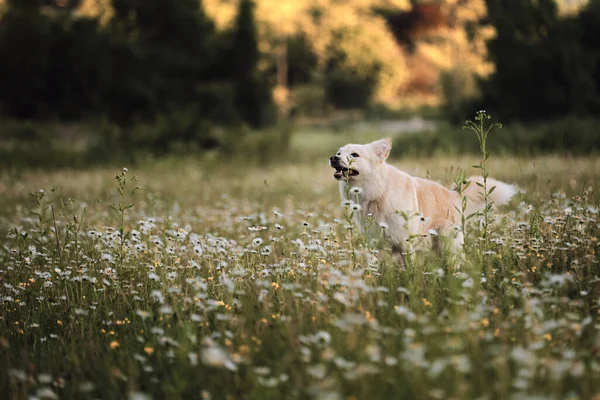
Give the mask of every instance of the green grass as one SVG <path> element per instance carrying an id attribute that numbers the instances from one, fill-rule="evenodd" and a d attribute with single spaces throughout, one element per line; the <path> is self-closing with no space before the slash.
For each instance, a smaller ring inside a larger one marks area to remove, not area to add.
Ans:
<path id="1" fill-rule="evenodd" d="M 324 158 L 349 139 L 341 136 L 329 140 L 315 159 L 314 148 L 294 138 L 290 158 L 302 160 L 264 168 L 186 159 L 157 161 L 128 171 L 124 206 L 135 186 L 141 187 L 122 217 L 110 207 L 122 201 L 114 175 L 121 169 L 62 170 L 49 172 L 27 170 L 0 176 L 0 389 L 1 398 L 53 397 L 66 398 L 146 398 L 278 399 L 285 398 L 356 399 L 577 398 L 600 396 L 600 346 L 599 195 L 600 161 L 596 158 L 491 158 L 487 164 L 492 177 L 519 184 L 526 192 L 505 209 L 496 210 L 490 249 L 480 246 L 477 226 L 472 225 L 467 240 L 467 261 L 459 264 L 427 254 L 419 254 L 413 267 L 403 272 L 393 263 L 387 243 L 362 237 L 346 229 L 336 184 Z M 458 170 L 477 163 L 474 157 L 453 158 L 397 159 L 392 162 L 412 174 L 450 184 Z"/>
<path id="2" fill-rule="evenodd" d="M 549 121 L 531 124 L 513 123 L 505 125 L 500 129 L 495 129 L 490 135 L 488 142 L 488 148 L 494 154 L 529 156 L 548 154 L 591 155 L 598 154 L 600 139 L 600 119 L 592 118 L 580 118 L 571 116 Z M 397 157 L 410 156 L 430 157 L 438 155 L 459 154 L 478 154 L 480 150 L 477 140 L 473 140 L 473 132 L 439 121 L 437 129 L 401 135 L 395 138 L 395 147 L 391 153 Z"/>

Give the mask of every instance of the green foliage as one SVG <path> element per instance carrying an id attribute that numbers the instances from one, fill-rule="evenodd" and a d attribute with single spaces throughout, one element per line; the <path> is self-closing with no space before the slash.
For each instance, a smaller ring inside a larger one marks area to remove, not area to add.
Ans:
<path id="1" fill-rule="evenodd" d="M 503 126 L 502 130 L 493 132 L 487 139 L 488 150 L 496 154 L 508 154 L 533 155 L 551 153 L 557 153 L 578 155 L 595 154 L 600 150 L 600 121 L 592 118 L 586 118 L 568 117 L 563 119 L 533 124 L 513 123 Z M 478 143 L 472 139 L 472 134 L 454 126 L 443 124 L 436 130 L 400 135 L 395 139 L 391 154 L 397 156 L 418 156 L 422 157 L 445 154 L 477 154 L 481 151 Z"/>
<path id="2" fill-rule="evenodd" d="M 488 188 L 487 180 L 489 176 L 488 161 L 490 154 L 487 150 L 487 141 L 489 133 L 495 128 L 502 128 L 501 123 L 487 123 L 492 117 L 483 110 L 481 110 L 475 116 L 474 121 L 470 120 L 466 121 L 463 129 L 471 131 L 476 134 L 480 149 L 481 161 L 476 165 L 472 166 L 479 170 L 484 183 L 476 182 L 476 185 L 481 186 L 484 203 L 484 209 L 481 213 L 483 217 L 482 225 L 481 236 L 485 241 L 485 250 L 489 249 L 489 237 L 491 220 L 490 215 L 491 208 L 493 204 L 489 199 L 489 195 L 495 190 L 495 187 Z M 462 187 L 458 190 L 464 202 L 464 198 L 461 192 L 466 188 Z"/>
<path id="3" fill-rule="evenodd" d="M 484 104 L 503 120 L 540 120 L 546 118 L 555 118 L 569 114 L 593 115 L 600 111 L 600 92 L 598 86 L 599 49 L 589 38 L 598 36 L 598 24 L 594 24 L 594 1 L 577 16 L 560 18 L 555 2 L 551 0 L 533 1 L 487 0 L 489 22 L 496 28 L 497 34 L 488 44 L 489 57 L 495 66 L 495 71 L 481 86 L 483 97 L 480 104 Z M 462 115 L 473 112 L 473 110 L 461 110 Z"/>
<path id="4" fill-rule="evenodd" d="M 600 389 L 600 367 L 594 352 L 600 343 L 598 324 L 598 242 L 600 222 L 597 162 L 583 161 L 588 172 L 594 172 L 590 190 L 573 189 L 567 182 L 583 178 L 573 167 L 582 161 L 560 158 L 561 167 L 544 173 L 544 179 L 523 186 L 527 193 L 523 203 L 509 209 L 490 237 L 490 248 L 484 251 L 476 237 L 467 241 L 467 257 L 457 265 L 428 253 L 416 254 L 407 271 L 400 271 L 385 243 L 367 240 L 347 226 L 349 210 L 340 206 L 336 182 L 318 178 L 324 166 L 309 164 L 283 169 L 231 168 L 205 173 L 201 163 L 179 162 L 165 169 L 165 163 L 152 164 L 135 171 L 139 182 L 129 180 L 134 170 L 119 172 L 115 186 L 114 170 L 59 173 L 36 172 L 16 184 L 5 175 L 0 176 L 0 187 L 9 187 L 8 196 L 0 196 L 0 278 L 0 308 L 3 312 L 0 327 L 0 391 L 7 398 L 141 398 L 266 399 L 351 398 L 369 399 L 508 398 L 592 398 Z M 513 166 L 509 172 L 522 184 L 527 179 Z M 566 182 L 555 193 L 546 180 Z M 110 219 L 111 204 L 122 210 Z M 137 184 L 145 188 L 131 200 Z"/>
<path id="5" fill-rule="evenodd" d="M 288 150 L 292 133 L 292 126 L 288 125 L 278 125 L 278 126 L 258 131 L 243 127 L 233 129 L 216 136 L 220 144 L 220 159 L 229 163 L 233 163 L 261 165 L 265 165 L 270 163 L 286 161 L 289 155 Z"/>
<path id="6" fill-rule="evenodd" d="M 46 113 L 48 95 L 47 87 L 50 53 L 52 46 L 54 25 L 35 7 L 22 5 L 18 7 L 9 7 L 0 20 L 0 79 L 0 112 L 18 117 L 24 117 Z"/>
<path id="7" fill-rule="evenodd" d="M 273 121 L 275 117 L 275 112 L 271 96 L 271 89 L 266 80 L 261 74 L 257 67 L 259 61 L 258 36 L 254 12 L 254 4 L 252 0 L 240 0 L 238 12 L 232 35 L 232 44 L 230 57 L 235 90 L 235 103 L 241 117 L 255 129 Z"/>
<path id="8" fill-rule="evenodd" d="M 313 84 L 305 84 L 303 85 L 297 85 L 294 89 L 294 101 L 292 111 L 292 115 L 302 117 L 323 117 L 327 116 L 330 106 L 328 106 L 323 85 Z"/>
<path id="9" fill-rule="evenodd" d="M 351 109 L 364 108 L 369 104 L 374 93 L 375 86 L 377 81 L 376 74 L 368 76 L 363 76 L 350 68 L 344 67 L 334 67 L 326 72 L 325 77 L 325 91 L 328 102 L 340 109 Z"/>
<path id="10" fill-rule="evenodd" d="M 289 37 L 287 41 L 288 84 L 293 87 L 299 84 L 308 84 L 313 82 L 318 66 L 318 56 L 314 51 L 306 35 L 301 34 L 297 34 Z"/>
<path id="11" fill-rule="evenodd" d="M 257 65 L 260 58 L 252 2 L 241 1 L 237 26 L 232 32 L 218 33 L 197 0 L 151 0 L 140 2 L 112 0 L 115 15 L 108 26 L 102 27 L 96 19 L 72 16 L 68 10 L 42 11 L 40 2 L 10 2 L 5 13 L 0 16 L 0 103 L 0 117 L 25 121 L 38 121 L 40 126 L 46 123 L 100 120 L 106 119 L 119 133 L 110 135 L 108 142 L 101 136 L 92 142 L 109 144 L 133 153 L 142 150 L 161 155 L 180 145 L 202 148 L 215 146 L 215 141 L 210 138 L 211 125 L 235 126 L 242 124 L 260 127 L 273 123 L 275 113 L 271 97 L 271 84 L 258 72 Z M 95 152 L 106 155 L 121 149 Z"/>

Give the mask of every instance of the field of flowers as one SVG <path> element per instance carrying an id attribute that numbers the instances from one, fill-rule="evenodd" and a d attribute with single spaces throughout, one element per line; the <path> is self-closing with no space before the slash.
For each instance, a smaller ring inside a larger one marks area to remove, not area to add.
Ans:
<path id="1" fill-rule="evenodd" d="M 387 243 L 378 237 L 363 237 L 348 221 L 349 208 L 343 207 L 327 159 L 261 168 L 195 160 L 164 161 L 127 170 L 35 171 L 0 175 L 0 399 L 68 398 L 271 399 L 581 399 L 600 398 L 600 270 L 599 159 L 549 157 L 532 159 L 492 158 L 487 166 L 493 177 L 518 184 L 524 191 L 509 207 L 494 211 L 495 221 L 489 240 L 481 240 L 475 220 L 468 227 L 465 261 L 419 253 L 405 272 L 393 263 Z M 450 184 L 460 168 L 467 168 L 476 161 L 468 159 L 391 160 L 409 173 Z"/>

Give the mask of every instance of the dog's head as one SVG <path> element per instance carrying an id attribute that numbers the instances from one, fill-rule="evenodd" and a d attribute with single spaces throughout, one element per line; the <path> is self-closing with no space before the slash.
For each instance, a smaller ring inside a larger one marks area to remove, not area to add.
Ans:
<path id="1" fill-rule="evenodd" d="M 330 166 L 335 169 L 334 178 L 341 181 L 359 181 L 363 179 L 368 179 L 377 168 L 384 163 L 390 152 L 392 145 L 392 140 L 388 137 L 365 145 L 349 144 L 341 147 L 336 154 L 330 157 Z"/>

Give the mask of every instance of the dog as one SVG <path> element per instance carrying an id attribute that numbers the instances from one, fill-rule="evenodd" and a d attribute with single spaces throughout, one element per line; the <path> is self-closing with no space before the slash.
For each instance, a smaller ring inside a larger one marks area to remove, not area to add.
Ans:
<path id="1" fill-rule="evenodd" d="M 382 227 L 391 243 L 394 258 L 406 265 L 405 254 L 405 247 L 417 241 L 416 247 L 430 247 L 441 253 L 442 243 L 449 243 L 451 252 L 460 252 L 464 243 L 464 236 L 460 229 L 462 202 L 462 196 L 466 196 L 467 202 L 465 216 L 484 210 L 485 204 L 483 193 L 483 180 L 481 176 L 467 178 L 471 183 L 463 190 L 462 195 L 455 189 L 449 189 L 440 184 L 430 180 L 411 176 L 386 162 L 392 147 L 392 141 L 389 137 L 366 144 L 348 144 L 340 148 L 338 152 L 329 159 L 330 166 L 335 169 L 334 178 L 339 181 L 340 194 L 343 201 L 358 199 L 358 225 L 363 230 L 367 218 L 371 218 Z M 487 178 L 488 204 L 492 202 L 496 205 L 507 204 L 517 191 L 517 186 Z M 350 192 L 350 200 L 346 197 Z"/>

